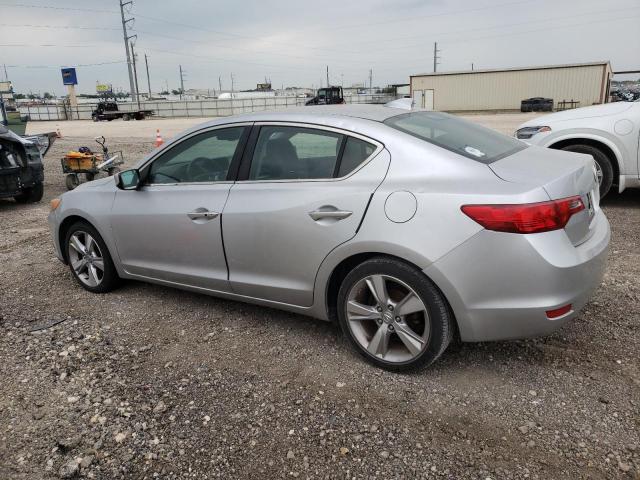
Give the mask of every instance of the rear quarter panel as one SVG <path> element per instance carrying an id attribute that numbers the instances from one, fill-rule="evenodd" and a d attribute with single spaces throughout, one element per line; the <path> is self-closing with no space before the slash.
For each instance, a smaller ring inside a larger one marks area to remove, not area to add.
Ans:
<path id="1" fill-rule="evenodd" d="M 506 203 L 546 201 L 550 198 L 542 188 L 506 182 L 500 179 L 484 164 L 466 158 L 416 139 L 408 135 L 400 134 L 398 140 L 387 139 L 386 143 L 391 155 L 391 162 L 388 174 L 373 196 L 367 212 L 355 237 L 330 252 L 321 265 L 316 280 L 314 298 L 315 314 L 322 315 L 326 293 L 324 289 L 332 272 L 340 262 L 351 256 L 362 253 L 378 253 L 399 257 L 423 270 L 455 248 L 482 230 L 481 226 L 462 213 L 459 207 L 472 203 Z M 416 198 L 415 213 L 406 222 L 395 222 L 389 219 L 385 207 L 388 197 L 395 192 L 411 192 Z"/>

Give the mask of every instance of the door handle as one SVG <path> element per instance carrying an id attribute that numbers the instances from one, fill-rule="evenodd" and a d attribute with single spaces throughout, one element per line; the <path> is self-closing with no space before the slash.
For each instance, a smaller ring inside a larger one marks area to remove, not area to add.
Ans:
<path id="1" fill-rule="evenodd" d="M 204 219 L 213 219 L 219 216 L 219 212 L 207 211 L 195 211 L 187 213 L 187 215 L 191 220 Z"/>
<path id="2" fill-rule="evenodd" d="M 353 212 L 349 211 L 341 210 L 317 210 L 309 212 L 309 216 L 315 221 L 317 221 L 326 218 L 330 218 L 340 220 L 347 218 L 352 215 Z"/>

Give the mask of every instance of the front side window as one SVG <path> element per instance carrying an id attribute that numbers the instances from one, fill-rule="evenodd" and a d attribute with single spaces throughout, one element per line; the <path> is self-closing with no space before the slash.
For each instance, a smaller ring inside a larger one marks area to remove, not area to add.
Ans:
<path id="1" fill-rule="evenodd" d="M 232 161 L 238 146 L 245 127 L 233 127 L 206 132 L 194 136 L 185 140 L 157 158 L 151 165 L 148 178 L 148 184 L 164 184 L 225 181 Z"/>
<path id="2" fill-rule="evenodd" d="M 342 140 L 344 136 L 337 133 L 307 128 L 284 126 L 262 126 L 260 132 L 253 155 L 249 176 L 250 180 L 314 179 L 327 178 L 333 178 Z"/>
<path id="3" fill-rule="evenodd" d="M 489 164 L 527 147 L 523 142 L 468 121 L 457 118 L 451 115 L 438 112 L 414 112 L 391 117 L 383 122 L 393 128 L 471 159 L 485 164 Z"/>

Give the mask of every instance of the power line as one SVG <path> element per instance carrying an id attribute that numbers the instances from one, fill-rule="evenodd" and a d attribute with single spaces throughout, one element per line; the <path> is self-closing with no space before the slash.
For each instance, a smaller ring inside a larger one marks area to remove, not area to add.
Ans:
<path id="1" fill-rule="evenodd" d="M 334 26 L 329 28 L 323 27 L 319 27 L 312 30 L 335 30 L 347 28 L 356 28 L 366 26 L 387 25 L 391 23 L 396 23 L 429 18 L 433 18 L 470 13 L 485 10 L 491 10 L 504 7 L 529 3 L 533 3 L 533 0 L 519 0 L 517 1 L 491 5 L 469 9 L 462 9 L 458 10 L 425 15 L 416 15 L 409 17 L 401 17 L 389 19 L 378 22 L 371 22 L 356 24 L 349 24 Z"/>
<path id="2" fill-rule="evenodd" d="M 68 25 L 28 24 L 12 24 L 0 23 L 0 27 L 13 28 L 37 28 L 48 29 L 83 30 L 87 30 L 91 31 L 96 30 L 107 30 L 118 31 L 121 29 L 114 27 L 86 26 Z"/>
<path id="3" fill-rule="evenodd" d="M 6 65 L 6 67 L 13 68 L 58 68 L 65 67 L 65 65 L 22 65 L 15 64 L 11 65 Z M 109 65 L 126 63 L 123 60 L 117 60 L 119 61 L 101 62 L 97 63 L 81 64 L 76 64 L 72 66 L 79 68 L 80 67 L 87 67 Z"/>
<path id="4" fill-rule="evenodd" d="M 26 44 L 0 44 L 0 47 L 12 47 L 29 48 L 34 47 L 38 48 L 45 47 L 50 47 L 71 48 L 99 48 L 99 45 L 85 45 L 87 44 L 79 45 L 71 45 L 49 44 Z"/>
<path id="5" fill-rule="evenodd" d="M 454 35 L 458 36 L 458 34 L 478 31 L 491 30 L 498 28 L 508 27 L 508 28 L 553 21 L 559 19 L 556 17 L 537 20 L 514 23 L 501 24 L 488 27 L 484 27 L 469 29 L 453 30 L 449 30 L 441 32 L 430 32 L 430 36 L 437 34 L 439 39 L 442 36 Z M 640 7 L 630 7 L 632 8 L 614 9 L 586 12 L 579 14 L 572 14 L 570 18 L 582 17 L 592 15 L 596 15 L 640 9 Z M 376 50 L 383 51 L 423 47 L 422 43 L 418 44 L 398 44 Z M 390 38 L 384 40 L 388 42 L 399 40 L 417 40 L 423 38 L 429 38 L 422 35 L 416 36 L 409 36 Z M 370 44 L 370 41 L 364 41 L 362 42 L 356 42 L 351 45 L 354 45 L 359 43 Z M 607 18 L 601 18 L 597 21 L 607 21 Z M 508 34 L 511 33 L 517 34 L 521 32 L 504 32 Z"/>
<path id="6" fill-rule="evenodd" d="M 87 8 L 69 7 L 63 7 L 43 5 L 39 5 L 16 3 L 11 3 L 1 2 L 0 6 L 7 7 L 29 8 L 40 9 L 50 9 L 54 10 L 75 11 L 81 12 L 104 13 L 111 13 L 116 14 L 120 12 L 114 10 L 94 9 Z"/>

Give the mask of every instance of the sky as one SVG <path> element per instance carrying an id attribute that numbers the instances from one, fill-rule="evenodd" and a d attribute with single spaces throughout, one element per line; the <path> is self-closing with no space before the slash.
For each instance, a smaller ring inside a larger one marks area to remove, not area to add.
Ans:
<path id="1" fill-rule="evenodd" d="M 229 2 L 134 0 L 127 17 L 136 17 L 129 35 L 138 35 L 135 43 L 140 91 L 147 91 L 144 55 L 148 57 L 152 92 L 180 88 L 179 64 L 185 72 L 185 88 L 217 89 L 220 81 L 223 89 L 230 89 L 233 74 L 235 89 L 249 89 L 269 78 L 275 88 L 294 86 L 317 88 L 326 82 L 327 65 L 330 83 L 345 86 L 368 82 L 371 69 L 374 87 L 409 82 L 409 75 L 433 71 L 433 44 L 438 41 L 439 57 L 438 71 L 503 68 L 610 60 L 614 71 L 640 70 L 640 0 L 437 0 L 352 0 L 343 2 L 246 0 Z M 65 94 L 59 67 L 77 67 L 79 93 L 94 93 L 96 83 L 110 83 L 117 89 L 130 90 L 118 0 L 61 0 L 46 2 L 39 0 L 0 0 L 0 80 L 4 80 L 3 63 L 16 92 L 49 92 L 59 95 Z M 615 79 L 640 78 L 640 74 Z"/>

